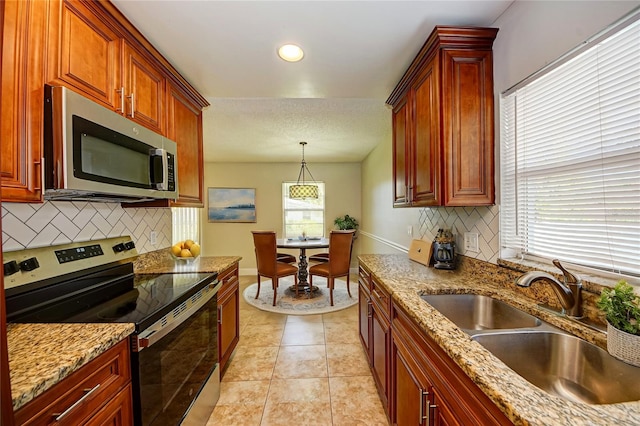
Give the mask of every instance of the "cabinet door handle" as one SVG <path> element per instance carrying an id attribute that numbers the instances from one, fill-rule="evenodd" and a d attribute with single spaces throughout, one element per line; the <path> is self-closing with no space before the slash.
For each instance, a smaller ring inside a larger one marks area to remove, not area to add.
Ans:
<path id="1" fill-rule="evenodd" d="M 367 309 L 368 313 L 367 314 L 368 318 L 372 318 L 372 305 L 371 301 L 367 301 Z"/>
<path id="2" fill-rule="evenodd" d="M 125 102 L 124 87 L 119 88 L 121 89 L 116 89 L 116 91 L 120 96 L 120 107 L 116 109 L 116 111 L 122 113 L 120 114 L 125 114 Z"/>
<path id="3" fill-rule="evenodd" d="M 429 410 L 431 406 L 428 398 L 429 392 L 423 389 L 419 389 L 420 394 L 419 399 L 420 397 L 419 412 L 419 420 L 418 424 L 420 425 L 424 424 L 428 426 L 430 422 L 429 415 Z M 425 402 L 425 397 L 427 397 L 426 401 L 427 409 L 425 410 L 424 404 Z M 425 424 L 422 420 L 426 420 Z M 426 411 L 426 416 L 425 414 Z"/>
<path id="4" fill-rule="evenodd" d="M 99 382 L 97 385 L 90 389 L 84 389 L 85 394 L 63 412 L 60 414 L 57 413 L 53 414 L 55 423 L 57 422 L 67 415 L 76 407 L 80 404 L 101 386 Z"/>
<path id="5" fill-rule="evenodd" d="M 128 99 L 130 99 L 130 116 L 132 119 L 135 118 L 135 96 L 134 98 L 135 93 L 133 91 L 130 96 L 127 96 Z"/>
<path id="6" fill-rule="evenodd" d="M 40 180 L 39 184 L 40 185 L 34 186 L 34 191 L 41 191 L 45 184 L 44 179 L 45 181 L 45 173 L 43 165 L 45 160 L 43 156 L 40 160 L 35 160 L 34 163 L 34 167 L 38 167 L 40 172 Z"/>
<path id="7" fill-rule="evenodd" d="M 222 324 L 222 307 L 220 307 L 222 306 L 218 307 L 218 324 Z"/>

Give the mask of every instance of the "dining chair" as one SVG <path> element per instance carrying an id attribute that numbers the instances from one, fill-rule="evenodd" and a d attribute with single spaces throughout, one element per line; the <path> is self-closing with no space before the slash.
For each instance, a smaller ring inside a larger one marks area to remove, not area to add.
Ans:
<path id="1" fill-rule="evenodd" d="M 330 295 L 330 306 L 334 305 L 333 299 L 334 279 L 340 277 L 346 276 L 347 290 L 350 298 L 349 278 L 353 238 L 354 230 L 335 230 L 330 232 L 329 245 L 328 261 L 309 267 L 309 279 L 310 285 L 312 285 L 313 275 L 320 276 L 327 278 Z"/>
<path id="2" fill-rule="evenodd" d="M 277 261 L 280 262 L 289 264 L 294 263 L 296 263 L 296 257 L 293 255 L 286 253 L 282 253 L 278 252 L 277 254 L 276 252 Z"/>
<path id="3" fill-rule="evenodd" d="M 255 299 L 259 297 L 261 281 L 261 275 L 271 279 L 274 294 L 273 301 L 273 306 L 276 305 L 277 290 L 279 279 L 283 277 L 293 275 L 295 284 L 296 296 L 298 296 L 298 269 L 296 266 L 277 261 L 276 235 L 275 231 L 252 231 L 254 242 L 257 266 L 257 283 L 258 287 Z"/>

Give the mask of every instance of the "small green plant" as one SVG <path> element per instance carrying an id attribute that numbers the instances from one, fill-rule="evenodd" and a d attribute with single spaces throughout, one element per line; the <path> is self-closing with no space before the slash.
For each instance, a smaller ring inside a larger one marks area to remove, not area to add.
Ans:
<path id="1" fill-rule="evenodd" d="M 613 327 L 631 334 L 640 335 L 640 297 L 634 292 L 634 288 L 625 281 L 621 279 L 613 289 L 606 289 L 602 291 L 601 296 L 597 303 L 598 308 L 604 311 L 607 320 Z"/>
<path id="2" fill-rule="evenodd" d="M 354 218 L 348 215 L 338 217 L 334 220 L 334 224 L 338 227 L 339 230 L 348 230 L 352 229 L 356 230 L 359 225 L 358 221 Z"/>

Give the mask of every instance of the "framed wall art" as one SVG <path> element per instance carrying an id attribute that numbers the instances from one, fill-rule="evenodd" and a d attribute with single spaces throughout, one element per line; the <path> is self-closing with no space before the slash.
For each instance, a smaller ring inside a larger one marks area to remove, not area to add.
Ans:
<path id="1" fill-rule="evenodd" d="M 208 188 L 208 222 L 223 222 L 252 223 L 256 222 L 255 188 Z"/>

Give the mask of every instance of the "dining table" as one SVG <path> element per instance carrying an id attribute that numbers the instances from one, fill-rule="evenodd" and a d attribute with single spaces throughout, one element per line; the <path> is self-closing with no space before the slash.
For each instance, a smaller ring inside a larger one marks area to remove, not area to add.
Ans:
<path id="1" fill-rule="evenodd" d="M 298 267 L 298 289 L 302 288 L 311 297 L 312 293 L 318 289 L 316 286 L 312 286 L 307 282 L 308 274 L 308 265 L 306 253 L 306 249 L 312 249 L 329 248 L 329 239 L 322 237 L 315 238 L 313 237 L 309 237 L 305 238 L 291 238 L 277 239 L 277 248 L 294 249 L 299 249 L 300 253 Z"/>

